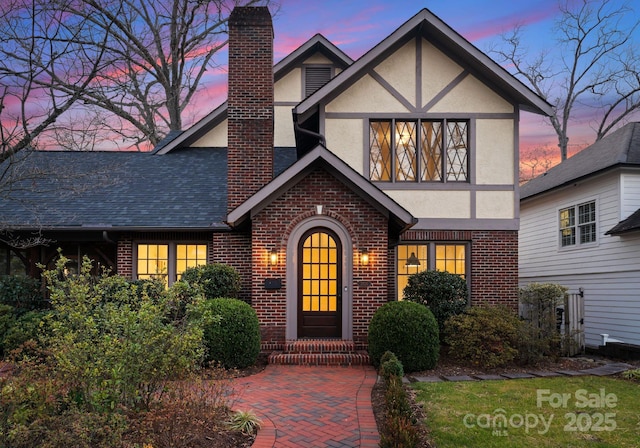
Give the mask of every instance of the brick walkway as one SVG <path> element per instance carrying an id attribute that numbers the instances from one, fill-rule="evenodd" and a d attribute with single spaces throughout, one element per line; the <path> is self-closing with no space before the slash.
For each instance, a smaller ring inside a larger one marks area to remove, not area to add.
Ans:
<path id="1" fill-rule="evenodd" d="M 378 447 L 379 437 L 371 405 L 371 391 L 377 377 L 376 371 L 370 366 L 344 367 L 324 367 L 268 365 L 264 371 L 256 375 L 236 379 L 233 384 L 235 396 L 232 408 L 240 410 L 252 410 L 262 419 L 262 427 L 252 448 L 281 447 L 301 448 L 308 447 Z"/>

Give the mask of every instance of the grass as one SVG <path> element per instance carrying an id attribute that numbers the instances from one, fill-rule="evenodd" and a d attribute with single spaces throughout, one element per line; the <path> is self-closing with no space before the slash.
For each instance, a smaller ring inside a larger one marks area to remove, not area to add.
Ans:
<path id="1" fill-rule="evenodd" d="M 455 447 L 579 447 L 610 448 L 637 447 L 640 434 L 640 388 L 637 382 L 608 377 L 583 376 L 573 378 L 561 377 L 518 380 L 463 382 L 417 383 L 412 386 L 418 391 L 417 401 L 423 402 L 427 422 L 433 442 L 438 448 Z"/>

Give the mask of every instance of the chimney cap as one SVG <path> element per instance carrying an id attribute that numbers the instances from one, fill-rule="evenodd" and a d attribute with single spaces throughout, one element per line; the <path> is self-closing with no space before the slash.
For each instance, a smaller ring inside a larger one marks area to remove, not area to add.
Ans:
<path id="1" fill-rule="evenodd" d="M 267 26 L 272 27 L 272 18 L 267 6 L 236 6 L 232 11 L 229 17 L 229 24 L 237 26 Z"/>

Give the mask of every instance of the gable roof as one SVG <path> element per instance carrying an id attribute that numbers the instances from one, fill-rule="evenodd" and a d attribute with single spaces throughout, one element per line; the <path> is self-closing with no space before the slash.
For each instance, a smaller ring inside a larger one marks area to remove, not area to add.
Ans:
<path id="1" fill-rule="evenodd" d="M 638 209 L 626 219 L 620 222 L 615 226 L 604 234 L 608 235 L 619 235 L 634 231 L 640 230 L 640 209 Z"/>
<path id="2" fill-rule="evenodd" d="M 553 189 L 561 187 L 577 180 L 617 166 L 640 166 L 640 122 L 629 123 L 583 150 L 521 186 L 521 200 L 526 199 Z"/>
<path id="3" fill-rule="evenodd" d="M 304 121 L 315 112 L 319 104 L 334 96 L 342 90 L 345 85 L 349 85 L 359 78 L 369 66 L 411 36 L 421 35 L 430 40 L 437 42 L 450 54 L 456 55 L 459 60 L 464 61 L 478 73 L 514 100 L 521 109 L 538 114 L 552 115 L 552 106 L 536 94 L 520 81 L 468 41 L 426 8 L 419 12 L 359 59 L 321 88 L 296 106 L 293 113 L 300 116 L 300 122 Z"/>
<path id="4" fill-rule="evenodd" d="M 294 67 L 315 53 L 320 53 L 340 67 L 345 68 L 354 61 L 322 35 L 317 34 L 284 58 L 274 66 L 274 80 L 278 80 L 288 73 Z M 173 131 L 154 148 L 153 153 L 159 155 L 168 153 L 178 147 L 188 146 L 205 135 L 210 130 L 227 118 L 227 101 L 226 101 L 185 131 Z"/>
<path id="5" fill-rule="evenodd" d="M 366 200 L 379 211 L 397 225 L 401 229 L 406 229 L 414 225 L 417 221 L 409 212 L 353 169 L 325 147 L 321 145 L 317 146 L 239 206 L 228 214 L 227 223 L 233 227 L 238 226 L 257 213 L 307 175 L 310 170 L 318 166 L 326 170 Z"/>
<path id="6" fill-rule="evenodd" d="M 227 148 L 187 148 L 174 151 L 163 158 L 140 152 L 98 152 L 34 151 L 12 168 L 24 172 L 35 169 L 35 174 L 11 185 L 11 190 L 0 195 L 0 223 L 5 230 L 45 229 L 50 230 L 208 230 L 229 228 L 225 221 L 227 209 Z M 279 173 L 295 161 L 295 148 L 276 148 L 274 156 L 274 173 Z"/>

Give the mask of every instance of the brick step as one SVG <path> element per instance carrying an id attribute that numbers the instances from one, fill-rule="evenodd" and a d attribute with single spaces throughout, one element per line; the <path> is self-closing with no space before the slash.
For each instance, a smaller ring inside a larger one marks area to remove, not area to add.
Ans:
<path id="1" fill-rule="evenodd" d="M 370 360 L 366 351 L 356 351 L 349 353 L 285 353 L 281 351 L 274 351 L 268 358 L 269 364 L 290 365 L 334 366 L 342 366 L 365 365 L 370 364 Z"/>
<path id="2" fill-rule="evenodd" d="M 290 340 L 285 343 L 283 352 L 289 354 L 340 354 L 353 353 L 355 350 L 355 346 L 353 340 L 323 339 L 302 339 L 300 340 Z"/>

